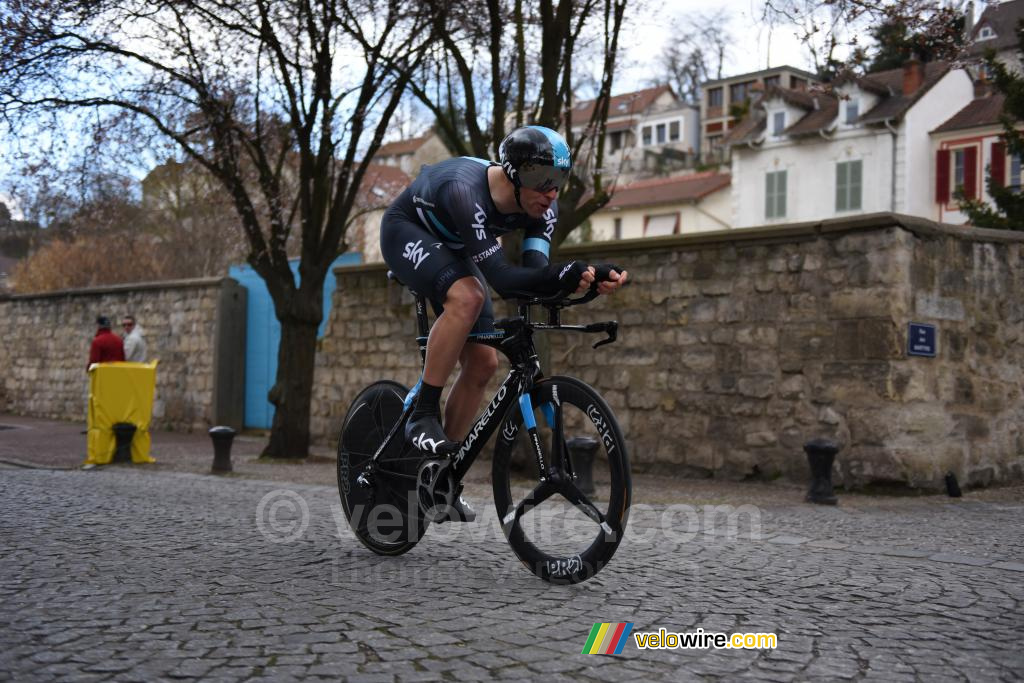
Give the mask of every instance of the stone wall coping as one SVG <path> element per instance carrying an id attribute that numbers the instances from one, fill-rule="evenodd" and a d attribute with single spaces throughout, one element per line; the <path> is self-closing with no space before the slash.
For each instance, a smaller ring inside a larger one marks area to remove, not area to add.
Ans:
<path id="1" fill-rule="evenodd" d="M 229 280 L 234 282 L 234 279 L 226 276 L 216 276 L 218 277 L 197 278 L 174 280 L 126 283 L 85 288 L 56 290 L 47 292 L 16 294 L 0 294 L 0 301 L 22 301 L 36 299 L 48 299 L 68 296 L 99 295 L 147 290 L 159 290 L 201 288 L 220 285 Z"/>
<path id="2" fill-rule="evenodd" d="M 765 226 L 681 235 L 563 245 L 557 250 L 560 255 L 570 256 L 609 252 L 661 251 L 665 249 L 694 250 L 725 243 L 734 243 L 738 245 L 805 241 L 821 236 L 837 236 L 845 233 L 862 232 L 898 227 L 924 238 L 947 236 L 968 241 L 1012 243 L 1024 243 L 1024 232 L 989 229 L 942 224 L 919 217 L 888 212 L 880 212 L 856 216 L 776 226 Z M 337 275 L 386 272 L 388 267 L 383 263 L 336 266 L 335 271 Z"/>

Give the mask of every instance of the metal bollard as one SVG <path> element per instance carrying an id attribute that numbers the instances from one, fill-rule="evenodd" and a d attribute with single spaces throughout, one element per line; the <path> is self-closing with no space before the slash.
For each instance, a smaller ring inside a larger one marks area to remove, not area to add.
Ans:
<path id="1" fill-rule="evenodd" d="M 233 428 L 226 426 L 216 426 L 209 429 L 208 433 L 212 439 L 214 450 L 214 458 L 211 471 L 215 473 L 227 473 L 233 471 L 230 454 L 233 439 L 237 433 Z"/>
<path id="2" fill-rule="evenodd" d="M 836 505 L 838 501 L 833 491 L 831 476 L 833 462 L 840 448 L 835 442 L 822 438 L 818 438 L 807 442 L 803 447 L 807 455 L 812 477 L 810 487 L 805 499 L 808 502 L 827 505 Z"/>
<path id="3" fill-rule="evenodd" d="M 570 454 L 574 472 L 576 476 L 580 492 L 586 495 L 593 495 L 596 491 L 593 479 L 593 461 L 598 448 L 598 440 L 587 437 L 575 437 L 565 442 Z"/>
<path id="4" fill-rule="evenodd" d="M 131 447 L 132 439 L 137 429 L 135 424 L 121 422 L 123 423 L 116 423 L 111 427 L 114 433 L 116 445 L 112 461 L 115 464 L 132 464 Z"/>

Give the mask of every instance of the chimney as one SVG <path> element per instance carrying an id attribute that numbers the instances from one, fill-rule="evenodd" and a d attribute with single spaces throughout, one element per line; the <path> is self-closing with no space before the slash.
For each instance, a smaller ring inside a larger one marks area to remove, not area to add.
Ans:
<path id="1" fill-rule="evenodd" d="M 924 67 L 921 61 L 913 56 L 903 64 L 902 94 L 905 96 L 912 94 L 923 84 L 924 78 Z"/>
<path id="2" fill-rule="evenodd" d="M 965 42 L 969 42 L 974 26 L 974 1 L 969 1 L 964 10 L 964 36 Z"/>

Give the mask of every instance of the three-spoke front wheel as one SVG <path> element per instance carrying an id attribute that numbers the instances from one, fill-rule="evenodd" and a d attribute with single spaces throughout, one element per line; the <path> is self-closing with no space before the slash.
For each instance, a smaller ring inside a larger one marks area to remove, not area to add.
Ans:
<path id="1" fill-rule="evenodd" d="M 530 392 L 541 447 L 546 459 L 544 475 L 539 474 L 520 411 L 513 411 L 500 429 L 493 462 L 492 479 L 495 502 L 505 536 L 518 557 L 537 576 L 552 583 L 575 583 L 589 579 L 608 563 L 621 541 L 627 520 L 631 494 L 630 467 L 624 439 L 611 409 L 594 389 L 573 377 L 555 376 L 539 382 Z M 517 442 L 531 453 L 525 472 L 512 471 L 512 454 Z"/>

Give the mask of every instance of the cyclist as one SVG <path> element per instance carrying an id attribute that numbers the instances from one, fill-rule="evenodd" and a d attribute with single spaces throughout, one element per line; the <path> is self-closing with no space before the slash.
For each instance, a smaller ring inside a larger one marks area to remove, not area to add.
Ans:
<path id="1" fill-rule="evenodd" d="M 580 261 L 549 264 L 550 241 L 558 218 L 557 194 L 569 176 L 571 165 L 569 148 L 560 134 L 542 126 L 527 126 L 511 132 L 499 146 L 500 164 L 471 157 L 454 158 L 421 169 L 420 174 L 386 211 L 381 223 L 381 250 L 385 261 L 402 282 L 429 298 L 438 316 L 429 335 L 423 375 L 415 388 L 415 405 L 406 429 L 406 438 L 419 450 L 435 454 L 452 454 L 468 432 L 487 385 L 498 365 L 495 349 L 466 342 L 468 338 L 493 331 L 493 311 L 486 284 L 490 284 L 501 296 L 569 294 L 587 289 L 595 279 L 595 268 Z M 516 229 L 525 230 L 522 268 L 506 262 L 498 237 Z M 629 274 L 605 267 L 597 291 L 607 295 L 625 283 Z M 439 406 L 442 389 L 458 361 L 461 369 L 446 403 L 442 430 Z"/>

